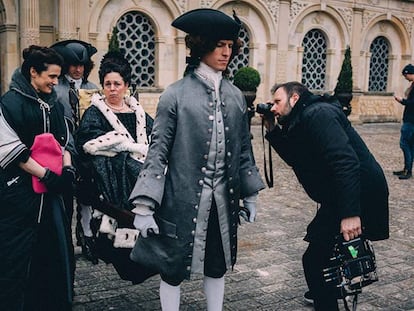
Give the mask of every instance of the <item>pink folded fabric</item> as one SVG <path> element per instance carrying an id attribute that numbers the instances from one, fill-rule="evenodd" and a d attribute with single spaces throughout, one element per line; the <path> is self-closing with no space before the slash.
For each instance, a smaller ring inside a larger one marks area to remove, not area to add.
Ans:
<path id="1" fill-rule="evenodd" d="M 56 174 L 61 175 L 62 171 L 63 159 L 62 148 L 54 137 L 52 133 L 44 133 L 36 136 L 33 144 L 31 148 L 31 157 L 37 162 L 44 167 L 48 168 Z M 34 192 L 39 193 L 43 193 L 47 192 L 46 186 L 41 182 L 40 182 L 38 177 L 32 175 L 32 183 Z"/>

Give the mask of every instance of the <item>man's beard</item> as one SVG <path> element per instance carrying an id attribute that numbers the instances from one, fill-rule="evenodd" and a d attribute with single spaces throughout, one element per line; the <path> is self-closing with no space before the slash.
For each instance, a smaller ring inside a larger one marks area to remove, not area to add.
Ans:
<path id="1" fill-rule="evenodd" d="M 280 125 L 285 125 L 288 121 L 290 119 L 290 115 L 292 111 L 292 106 L 290 105 L 289 100 L 291 98 L 288 98 L 287 105 L 287 107 L 284 115 L 279 115 L 279 117 L 277 117 L 277 120 Z"/>
<path id="2" fill-rule="evenodd" d="M 277 119 L 278 124 L 283 125 L 285 125 L 286 124 L 288 120 L 288 116 L 286 115 L 282 116 L 279 116 Z"/>

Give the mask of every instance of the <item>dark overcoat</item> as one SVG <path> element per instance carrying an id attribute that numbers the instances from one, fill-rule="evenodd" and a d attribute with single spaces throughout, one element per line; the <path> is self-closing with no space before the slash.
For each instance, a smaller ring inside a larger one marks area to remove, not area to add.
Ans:
<path id="1" fill-rule="evenodd" d="M 160 235 L 138 239 L 131 258 L 158 271 L 162 274 L 190 277 L 197 215 L 205 176 L 212 133 L 213 117 L 217 98 L 213 87 L 194 73 L 190 73 L 166 89 L 160 98 L 147 157 L 130 198 L 147 197 L 157 202 L 154 217 L 160 229 Z M 226 228 L 230 236 L 231 264 L 235 264 L 237 249 L 237 234 L 239 199 L 254 194 L 264 187 L 253 157 L 248 127 L 246 103 L 239 89 L 232 85 L 230 81 L 223 79 L 219 91 L 221 109 L 223 117 L 225 136 L 225 177 L 227 184 L 226 195 L 228 199 L 226 212 L 228 221 Z"/>
<path id="2" fill-rule="evenodd" d="M 13 152 L 7 156 L 7 160 L 0 170 L 0 306 L 0 310 L 21 310 L 22 306 L 29 310 L 53 310 L 66 310 L 71 307 L 73 291 L 74 262 L 72 241 L 62 201 L 59 195 L 51 194 L 36 194 L 32 188 L 32 176 L 19 167 L 19 162 L 27 162 L 35 136 L 44 132 L 44 119 L 37 98 L 41 97 L 50 107 L 49 119 L 50 123 L 50 131 L 63 149 L 68 141 L 68 128 L 64 119 L 63 105 L 56 103 L 56 94 L 38 94 L 18 70 L 14 73 L 11 85 L 11 90 L 4 94 L 1 105 L 3 115 L 9 125 L 17 134 L 22 146 L 17 153 Z"/>
<path id="3" fill-rule="evenodd" d="M 307 93 L 302 95 L 294 107 L 285 125 L 281 128 L 277 127 L 265 137 L 285 162 L 292 167 L 299 181 L 309 196 L 321 205 L 315 217 L 308 227 L 306 240 L 332 240 L 334 236 L 339 234 L 341 219 L 354 216 L 361 216 L 363 231 L 369 239 L 374 240 L 386 239 L 389 235 L 388 188 L 382 169 L 359 135 L 354 129 L 344 114 L 338 102 L 322 97 Z"/>

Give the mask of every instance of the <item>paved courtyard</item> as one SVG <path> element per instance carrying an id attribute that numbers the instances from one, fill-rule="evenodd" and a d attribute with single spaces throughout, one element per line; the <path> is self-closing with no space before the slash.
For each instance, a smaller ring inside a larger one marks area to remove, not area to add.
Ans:
<path id="1" fill-rule="evenodd" d="M 303 294 L 307 289 L 302 271 L 301 258 L 307 244 L 302 240 L 307 225 L 316 212 L 316 204 L 307 197 L 288 166 L 283 163 L 277 155 L 273 152 L 275 184 L 274 188 L 264 190 L 259 194 L 257 222 L 250 224 L 243 224 L 239 230 L 239 247 L 238 260 L 234 270 L 226 275 L 224 310 L 252 310 L 309 311 L 314 309 L 303 301 Z M 414 179 L 402 181 L 392 175 L 392 170 L 402 169 L 402 153 L 399 147 L 399 123 L 384 123 L 382 124 L 367 124 L 355 126 L 384 170 L 390 189 L 390 226 L 391 236 L 389 240 L 374 243 L 377 260 L 379 281 L 368 286 L 359 297 L 358 311 L 387 311 L 414 310 Z M 120 279 L 112 267 L 101 262 L 97 265 L 93 265 L 80 257 L 80 249 L 76 246 L 77 262 L 74 311 L 91 310 L 119 310 L 132 311 L 161 310 L 158 296 L 159 276 L 154 277 L 139 285 L 133 285 Z M 200 279 L 184 282 L 182 287 L 181 310 L 207 310 Z M 255 124 L 252 129 L 254 137 L 253 146 L 258 164 L 263 174 L 263 150 L 260 126 Z"/>

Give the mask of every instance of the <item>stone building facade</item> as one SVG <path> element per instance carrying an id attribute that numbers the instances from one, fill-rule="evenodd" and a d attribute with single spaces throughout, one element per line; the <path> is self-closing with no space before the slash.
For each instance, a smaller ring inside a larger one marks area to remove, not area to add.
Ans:
<path id="1" fill-rule="evenodd" d="M 410 0 L 355 0 L 351 1 L 329 0 L 0 0 L 0 86 L 2 94 L 7 88 L 13 72 L 21 63 L 21 51 L 30 44 L 49 45 L 59 40 L 76 39 L 88 41 L 98 48 L 98 53 L 93 56 L 96 66 L 90 77 L 92 81 L 98 82 L 97 69 L 101 58 L 106 53 L 113 28 L 117 28 L 120 45 L 133 66 L 135 83 L 140 95 L 140 100 L 150 113 L 154 114 L 160 93 L 170 84 L 181 77 L 185 67 L 186 49 L 184 41 L 185 34 L 171 27 L 171 23 L 176 17 L 189 10 L 197 8 L 215 8 L 231 15 L 234 9 L 243 24 L 241 35 L 244 45 L 240 55 L 231 65 L 231 73 L 243 66 L 252 66 L 260 72 L 262 82 L 258 90 L 256 102 L 266 101 L 270 95 L 269 90 L 274 83 L 295 80 L 304 82 L 311 90 L 322 93 L 331 93 L 335 87 L 346 47 L 351 46 L 353 73 L 353 98 L 351 119 L 356 122 L 397 121 L 401 119 L 402 106 L 393 100 L 393 93 L 402 95 L 409 84 L 401 75 L 401 69 L 407 64 L 413 62 L 413 32 L 414 2 Z"/>

